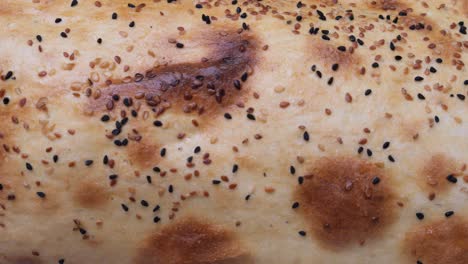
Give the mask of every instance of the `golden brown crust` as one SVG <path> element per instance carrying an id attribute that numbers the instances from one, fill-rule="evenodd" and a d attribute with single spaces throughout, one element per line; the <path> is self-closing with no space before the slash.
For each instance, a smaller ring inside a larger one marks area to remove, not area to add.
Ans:
<path id="1" fill-rule="evenodd" d="M 162 229 L 157 231 L 146 238 L 138 251 L 135 263 L 140 264 L 159 264 L 157 263 L 178 264 L 188 263 L 195 264 L 230 264 L 251 263 L 247 253 L 236 236 L 232 231 L 200 219 L 188 217 L 183 220 L 177 221 Z"/>
<path id="2" fill-rule="evenodd" d="M 414 261 L 418 260 L 423 263 L 436 264 L 448 263 L 459 264 L 466 263 L 468 260 L 468 222 L 464 219 L 458 216 L 452 216 L 451 219 L 434 221 L 431 223 L 416 227 L 408 232 L 406 235 L 404 247 L 409 257 Z"/>
<path id="3" fill-rule="evenodd" d="M 455 243 L 464 238 L 451 229 L 465 228 L 468 187 L 468 143 L 466 58 L 468 45 L 466 34 L 467 0 L 405 0 L 282 0 L 144 0 L 140 1 L 108 0 L 35 0 L 27 1 L 5 0 L 0 2 L 1 37 L 0 42 L 0 263 L 172 263 L 176 264 L 203 263 L 351 263 L 403 263 L 452 261 L 450 253 L 463 261 Z M 428 240 L 424 230 L 435 230 L 436 240 Z"/>
<path id="4" fill-rule="evenodd" d="M 395 219 L 397 206 L 390 176 L 386 174 L 384 170 L 373 164 L 351 157 L 325 157 L 314 162 L 313 167 L 308 173 L 303 182 L 296 187 L 295 199 L 300 205 L 299 211 L 306 220 L 316 239 L 328 247 L 336 249 L 358 243 L 363 243 L 368 239 L 376 237 L 386 227 L 393 223 Z"/>

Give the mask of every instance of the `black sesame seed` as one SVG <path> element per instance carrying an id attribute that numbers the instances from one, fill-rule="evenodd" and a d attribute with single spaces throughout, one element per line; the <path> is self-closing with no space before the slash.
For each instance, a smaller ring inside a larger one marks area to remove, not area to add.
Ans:
<path id="1" fill-rule="evenodd" d="M 132 116 L 136 118 L 138 116 L 138 112 L 136 110 L 132 110 L 131 113 Z"/>
<path id="2" fill-rule="evenodd" d="M 316 75 L 320 78 L 322 78 L 322 74 L 321 71 L 316 71 Z"/>
<path id="3" fill-rule="evenodd" d="M 147 181 L 150 185 L 152 183 L 152 179 L 151 176 L 147 175 L 146 178 Z"/>
<path id="4" fill-rule="evenodd" d="M 224 116 L 225 118 L 229 120 L 233 118 L 232 117 L 229 113 L 225 113 Z"/>
<path id="5" fill-rule="evenodd" d="M 454 213 L 454 211 L 449 211 L 445 212 L 445 217 L 447 217 L 447 218 L 453 215 Z"/>
<path id="6" fill-rule="evenodd" d="M 435 122 L 438 123 L 439 123 L 440 120 L 438 116 L 436 115 L 434 118 Z"/>
<path id="7" fill-rule="evenodd" d="M 392 155 L 390 155 L 389 154 L 388 159 L 390 162 L 395 162 L 395 160 Z"/>
<path id="8" fill-rule="evenodd" d="M 136 6 L 134 4 L 130 3 L 128 3 L 128 7 L 131 8 L 135 8 Z"/>
<path id="9" fill-rule="evenodd" d="M 458 179 L 452 174 L 448 175 L 446 178 L 449 182 L 453 183 L 457 183 Z"/>
<path id="10" fill-rule="evenodd" d="M 153 222 L 156 223 L 160 222 L 161 218 L 160 220 L 160 217 L 156 216 L 153 218 Z"/>
<path id="11" fill-rule="evenodd" d="M 460 100 L 464 101 L 466 97 L 464 96 L 466 95 L 461 94 L 457 94 L 457 96 Z"/>
<path id="12" fill-rule="evenodd" d="M 423 100 L 425 100 L 425 96 L 423 94 L 419 93 L 417 95 L 418 99 Z"/>
<path id="13" fill-rule="evenodd" d="M 62 38 L 67 38 L 68 36 L 65 32 L 61 32 L 60 34 Z"/>
<path id="14" fill-rule="evenodd" d="M 87 232 L 85 229 L 81 228 L 79 228 L 79 230 L 80 234 L 85 235 Z"/>
<path id="15" fill-rule="evenodd" d="M 36 38 L 39 42 L 42 42 L 42 36 L 41 35 L 37 35 Z"/>
<path id="16" fill-rule="evenodd" d="M 395 50 L 395 46 L 393 42 L 390 42 L 390 48 L 393 52 Z"/>
<path id="17" fill-rule="evenodd" d="M 91 166 L 93 164 L 93 160 L 86 160 L 85 163 L 86 166 Z"/>
<path id="18" fill-rule="evenodd" d="M 361 154 L 363 152 L 364 148 L 362 146 L 358 148 L 358 154 Z"/>
<path id="19" fill-rule="evenodd" d="M 246 14 L 245 12 L 241 14 L 240 17 L 240 18 L 244 19 L 247 18 L 247 12 Z"/>
<path id="20" fill-rule="evenodd" d="M 54 155 L 53 158 L 54 163 L 57 163 L 59 158 L 58 155 Z"/>
<path id="21" fill-rule="evenodd" d="M 242 74 L 241 79 L 244 83 L 248 78 L 248 73 L 246 72 Z"/>
<path id="22" fill-rule="evenodd" d="M 250 199 L 251 195 L 250 194 L 245 196 L 245 200 L 248 201 Z"/>
<path id="23" fill-rule="evenodd" d="M 292 206 L 293 209 L 295 209 L 299 207 L 299 203 L 298 202 L 294 202 Z"/>
<path id="24" fill-rule="evenodd" d="M 109 159 L 107 155 L 106 154 L 103 158 L 103 164 L 107 165 L 109 161 Z"/>
<path id="25" fill-rule="evenodd" d="M 429 69 L 431 73 L 436 73 L 437 71 L 437 69 L 433 67 L 429 67 L 431 68 Z"/>
<path id="26" fill-rule="evenodd" d="M 140 200 L 142 201 L 140 202 L 142 206 L 147 207 L 149 206 L 148 202 L 144 200 Z"/>
<path id="27" fill-rule="evenodd" d="M 420 76 L 417 76 L 413 79 L 417 82 L 425 80 L 424 79 L 424 78 Z"/>
<path id="28" fill-rule="evenodd" d="M 290 166 L 290 172 L 293 176 L 295 174 L 296 170 L 294 166 Z"/>
<path id="29" fill-rule="evenodd" d="M 386 143 L 385 141 L 382 147 L 383 149 L 387 149 L 390 145 L 390 142 L 387 141 Z"/>
<path id="30" fill-rule="evenodd" d="M 236 173 L 238 170 L 238 165 L 236 164 L 234 164 L 232 169 L 232 173 Z"/>
<path id="31" fill-rule="evenodd" d="M 153 208 L 153 212 L 155 212 L 159 210 L 161 208 L 159 207 L 161 206 L 157 205 Z"/>
<path id="32" fill-rule="evenodd" d="M 58 262 L 58 264 L 64 264 L 65 262 L 65 260 L 63 259 L 59 259 Z"/>
<path id="33" fill-rule="evenodd" d="M 298 182 L 299 184 L 303 184 L 304 180 L 304 177 L 300 176 L 298 178 Z"/>
<path id="34" fill-rule="evenodd" d="M 322 35 L 322 39 L 327 41 L 331 40 L 329 39 L 331 38 L 326 35 Z"/>
<path id="35" fill-rule="evenodd" d="M 197 146 L 194 150 L 194 152 L 195 154 L 200 152 L 201 151 L 201 147 L 199 146 Z"/>
<path id="36" fill-rule="evenodd" d="M 104 115 L 101 117 L 101 121 L 104 122 L 106 122 L 110 120 L 110 119 L 109 115 Z"/>
<path id="37" fill-rule="evenodd" d="M 161 157 L 164 157 L 166 154 L 166 148 L 162 148 L 160 152 Z"/>
<path id="38" fill-rule="evenodd" d="M 234 80 L 233 83 L 234 87 L 238 90 L 242 89 L 241 88 L 241 82 L 238 80 Z"/>
<path id="39" fill-rule="evenodd" d="M 375 61 L 372 65 L 373 68 L 378 68 L 379 66 L 380 65 L 376 62 Z"/>
<path id="40" fill-rule="evenodd" d="M 180 48 L 184 48 L 184 44 L 182 43 L 176 43 L 176 47 L 182 49 Z"/>
<path id="41" fill-rule="evenodd" d="M 373 154 L 373 152 L 369 149 L 366 150 L 368 156 L 371 157 Z"/>
<path id="42" fill-rule="evenodd" d="M 365 94 L 364 92 L 365 96 L 369 96 L 372 92 L 372 90 L 370 89 L 366 89 Z"/>
<path id="43" fill-rule="evenodd" d="M 128 206 L 124 204 L 121 204 L 122 209 L 126 212 L 129 210 Z"/>
<path id="44" fill-rule="evenodd" d="M 153 122 L 154 126 L 159 127 L 161 127 L 163 124 L 161 121 L 157 120 Z"/>
<path id="45" fill-rule="evenodd" d="M 55 20 L 55 24 L 56 22 L 57 24 L 63 21 L 62 20 L 61 18 L 56 18 Z"/>
<path id="46" fill-rule="evenodd" d="M 309 141 L 310 137 L 308 132 L 306 130 L 303 134 L 303 138 L 305 141 Z"/>
<path id="47" fill-rule="evenodd" d="M 133 21 L 129 23 L 129 27 L 133 28 L 135 26 L 135 22 Z"/>
<path id="48" fill-rule="evenodd" d="M 0 184 L 0 191 L 4 190 L 3 189 L 3 184 Z"/>
<path id="49" fill-rule="evenodd" d="M 304 231 L 299 231 L 298 234 L 302 236 L 306 236 L 306 232 Z"/>
<path id="50" fill-rule="evenodd" d="M 43 192 L 37 192 L 36 194 L 41 198 L 45 198 L 46 196 L 47 195 Z"/>
<path id="51" fill-rule="evenodd" d="M 198 9 L 200 9 L 204 7 L 200 4 L 196 4 L 195 7 Z"/>
<path id="52" fill-rule="evenodd" d="M 339 68 L 339 64 L 336 63 L 332 65 L 332 69 L 333 71 L 337 71 Z"/>
<path id="53" fill-rule="evenodd" d="M 380 181 L 381 181 L 379 177 L 374 177 L 372 181 L 372 184 L 376 185 L 380 183 Z"/>
<path id="54" fill-rule="evenodd" d="M 363 44 L 364 46 L 364 43 L 361 39 L 357 39 L 358 44 L 362 46 Z"/>
<path id="55" fill-rule="evenodd" d="M 71 7 L 77 6 L 78 4 L 78 0 L 73 0 L 71 3 Z"/>
<path id="56" fill-rule="evenodd" d="M 316 11 L 319 16 L 319 19 L 325 21 L 326 21 L 326 18 L 323 12 L 319 10 Z"/>
<path id="57" fill-rule="evenodd" d="M 102 39 L 100 38 L 98 38 L 97 41 L 98 44 L 102 44 Z"/>
<path id="58" fill-rule="evenodd" d="M 296 21 L 300 22 L 302 19 L 302 15 L 301 17 L 300 15 L 296 17 Z"/>
<path id="59" fill-rule="evenodd" d="M 254 115 L 249 113 L 248 112 L 247 117 L 248 119 L 253 120 L 255 121 L 256 119 Z"/>
<path id="60" fill-rule="evenodd" d="M 33 170 L 33 166 L 29 163 L 26 163 L 26 166 L 27 170 L 32 171 Z"/>
<path id="61" fill-rule="evenodd" d="M 217 185 L 221 183 L 221 181 L 219 180 L 212 180 L 212 184 Z"/>
<path id="62" fill-rule="evenodd" d="M 337 50 L 344 52 L 346 51 L 346 47 L 342 46 L 340 46 L 336 48 L 339 49 Z"/>
<path id="63" fill-rule="evenodd" d="M 354 35 L 350 35 L 349 38 L 349 39 L 351 42 L 355 42 L 356 41 L 356 37 Z"/>
<path id="64" fill-rule="evenodd" d="M 398 55 L 396 55 L 395 58 L 395 60 L 400 61 L 402 58 L 402 56 Z"/>
<path id="65" fill-rule="evenodd" d="M 327 82 L 328 85 L 332 85 L 334 80 L 334 77 L 330 77 L 328 81 Z"/>
<path id="66" fill-rule="evenodd" d="M 419 212 L 418 213 L 417 211 L 416 216 L 419 220 L 423 220 L 425 216 L 424 215 L 423 213 Z"/>
<path id="67" fill-rule="evenodd" d="M 115 20 L 119 17 L 118 16 L 117 13 L 113 13 L 112 15 L 112 19 Z"/>
<path id="68" fill-rule="evenodd" d="M 8 105 L 10 101 L 10 98 L 6 97 L 4 98 L 3 99 L 3 103 L 6 105 Z"/>
<path id="69" fill-rule="evenodd" d="M 110 175 L 109 174 L 109 179 L 112 180 L 116 180 L 118 177 L 118 175 L 114 174 Z"/>

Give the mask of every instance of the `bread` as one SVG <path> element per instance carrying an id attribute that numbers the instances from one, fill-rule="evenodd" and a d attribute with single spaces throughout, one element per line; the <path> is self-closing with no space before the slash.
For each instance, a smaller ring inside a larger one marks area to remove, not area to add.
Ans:
<path id="1" fill-rule="evenodd" d="M 4 0 L 0 2 L 1 37 L 0 42 L 0 218 L 0 264 L 91 263 L 180 264 L 327 263 L 384 263 L 467 264 L 468 260 L 468 109 L 466 97 L 468 92 L 466 19 L 468 15 L 467 0 L 363 0 L 293 1 L 213 0 L 204 1 L 170 0 L 112 1 Z"/>

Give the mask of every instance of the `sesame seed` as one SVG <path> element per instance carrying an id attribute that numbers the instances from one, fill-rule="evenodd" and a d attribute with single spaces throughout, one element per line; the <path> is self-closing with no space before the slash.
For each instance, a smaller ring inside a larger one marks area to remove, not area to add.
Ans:
<path id="1" fill-rule="evenodd" d="M 93 160 L 86 160 L 85 163 L 86 166 L 91 166 L 93 164 Z"/>
<path id="2" fill-rule="evenodd" d="M 153 222 L 156 223 L 160 222 L 161 218 L 160 220 L 160 217 L 156 216 L 153 218 Z"/>
<path id="3" fill-rule="evenodd" d="M 155 212 L 159 210 L 161 208 L 159 207 L 161 206 L 157 205 L 153 208 L 153 212 Z"/>
<path id="4" fill-rule="evenodd" d="M 184 48 L 184 44 L 182 43 L 176 43 L 176 47 L 181 49 Z"/>
<path id="5" fill-rule="evenodd" d="M 447 217 L 447 218 L 453 215 L 454 213 L 454 211 L 449 211 L 445 212 L 445 217 Z"/>
<path id="6" fill-rule="evenodd" d="M 56 18 L 55 21 L 56 25 L 57 24 L 62 22 L 62 19 L 60 18 Z"/>
<path id="7" fill-rule="evenodd" d="M 78 0 L 73 0 L 71 3 L 71 7 L 77 6 L 78 4 Z"/>
<path id="8" fill-rule="evenodd" d="M 419 220 L 423 220 L 425 216 L 424 215 L 423 213 L 419 212 L 418 213 L 417 211 L 416 216 Z"/>
<path id="9" fill-rule="evenodd" d="M 229 120 L 233 118 L 232 117 L 229 113 L 225 113 L 224 116 L 225 118 Z"/>
<path id="10" fill-rule="evenodd" d="M 129 209 L 127 205 L 123 204 L 121 204 L 122 209 L 126 212 L 128 212 Z"/>
<path id="11" fill-rule="evenodd" d="M 194 150 L 194 152 L 195 154 L 200 152 L 201 151 L 201 147 L 199 146 L 197 146 Z"/>
<path id="12" fill-rule="evenodd" d="M 417 95 L 418 99 L 423 100 L 425 100 L 425 96 L 423 94 L 419 93 Z"/>
<path id="13" fill-rule="evenodd" d="M 135 26 L 135 22 L 133 21 L 129 23 L 129 27 L 133 28 Z"/>
<path id="14" fill-rule="evenodd" d="M 163 124 L 161 121 L 157 120 L 153 122 L 154 126 L 159 127 L 161 127 Z"/>
<path id="15" fill-rule="evenodd" d="M 293 209 L 295 209 L 299 207 L 299 203 L 298 202 L 294 202 L 292 206 Z"/>
<path id="16" fill-rule="evenodd" d="M 424 80 L 424 78 L 420 76 L 417 76 L 413 79 L 417 82 L 419 82 Z"/>
<path id="17" fill-rule="evenodd" d="M 112 15 L 112 19 L 115 20 L 118 18 L 118 14 L 114 12 Z"/>
<path id="18" fill-rule="evenodd" d="M 449 182 L 453 183 L 457 183 L 458 179 L 452 174 L 448 175 L 446 178 Z"/>
<path id="19" fill-rule="evenodd" d="M 387 149 L 390 145 L 390 142 L 386 141 L 388 142 L 384 142 L 384 144 L 382 146 L 383 149 Z"/>
<path id="20" fill-rule="evenodd" d="M 142 201 L 140 202 L 142 206 L 147 207 L 149 206 L 148 202 L 144 200 L 140 200 Z"/>
<path id="21" fill-rule="evenodd" d="M 308 132 L 306 130 L 303 134 L 303 138 L 305 141 L 309 141 L 310 137 Z"/>
<path id="22" fill-rule="evenodd" d="M 337 71 L 339 67 L 339 64 L 336 63 L 332 65 L 332 69 L 333 71 Z"/>
<path id="23" fill-rule="evenodd" d="M 37 192 L 36 194 L 41 198 L 45 198 L 46 196 L 47 195 L 43 192 Z"/>
<path id="24" fill-rule="evenodd" d="M 291 165 L 290 168 L 290 172 L 293 176 L 294 175 L 296 171 L 295 167 Z"/>
<path id="25" fill-rule="evenodd" d="M 393 156 L 391 154 L 390 156 L 389 154 L 388 159 L 390 162 L 395 162 L 395 160 Z"/>
<path id="26" fill-rule="evenodd" d="M 372 92 L 372 90 L 370 89 L 366 89 L 365 94 L 364 92 L 365 96 L 369 96 Z"/>
<path id="27" fill-rule="evenodd" d="M 104 122 L 106 122 L 110 120 L 110 119 L 109 115 L 104 115 L 101 117 L 101 121 Z"/>
<path id="28" fill-rule="evenodd" d="M 299 235 L 304 237 L 305 235 L 306 237 L 306 232 L 301 230 L 301 231 L 298 232 Z"/>
<path id="29" fill-rule="evenodd" d="M 27 170 L 32 171 L 33 170 L 33 166 L 29 163 L 26 163 L 26 166 Z"/>
<path id="30" fill-rule="evenodd" d="M 372 181 L 372 184 L 376 185 L 380 183 L 380 181 L 381 181 L 379 177 L 374 177 Z"/>

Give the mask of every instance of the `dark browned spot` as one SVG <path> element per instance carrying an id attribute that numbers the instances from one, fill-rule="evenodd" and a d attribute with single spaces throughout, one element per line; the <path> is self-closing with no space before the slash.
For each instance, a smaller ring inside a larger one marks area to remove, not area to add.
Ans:
<path id="1" fill-rule="evenodd" d="M 110 196 L 105 186 L 101 185 L 101 184 L 90 181 L 82 181 L 80 182 L 76 182 L 74 187 L 72 196 L 73 200 L 78 206 L 90 209 L 93 208 L 97 208 L 101 207 L 106 204 L 110 197 Z"/>
<path id="2" fill-rule="evenodd" d="M 311 44 L 311 52 L 310 52 L 315 59 L 313 60 L 316 61 L 318 57 L 318 63 L 320 63 L 320 70 L 324 69 L 330 71 L 333 64 L 337 64 L 341 67 L 352 69 L 358 69 L 357 67 L 360 65 L 361 59 L 354 51 L 352 53 L 348 48 L 346 51 L 342 51 L 338 50 L 338 47 L 323 41 L 318 41 L 314 40 Z M 349 75 L 353 75 L 353 71 L 349 71 Z"/>
<path id="3" fill-rule="evenodd" d="M 137 101 L 142 101 L 155 112 L 160 114 L 169 109 L 173 109 L 187 113 L 194 113 L 209 118 L 223 108 L 236 103 L 247 94 L 246 83 L 248 76 L 252 74 L 252 68 L 255 63 L 255 52 L 257 44 L 253 36 L 242 33 L 232 32 L 226 33 L 216 31 L 208 33 L 206 40 L 201 41 L 200 45 L 206 45 L 211 49 L 207 58 L 195 63 L 183 63 L 157 67 L 135 76 L 131 82 L 114 84 L 102 90 L 101 96 L 97 99 L 91 99 L 90 108 L 96 111 L 100 111 L 113 108 L 118 103 L 112 103 L 112 96 L 117 94 L 121 97 L 131 97 Z"/>
<path id="4" fill-rule="evenodd" d="M 295 201 L 299 201 L 301 205 L 299 212 L 307 221 L 309 228 L 322 245 L 332 249 L 338 249 L 358 242 L 362 242 L 379 234 L 384 228 L 389 226 L 394 220 L 396 204 L 394 195 L 389 177 L 385 174 L 384 170 L 373 164 L 356 158 L 348 157 L 325 157 L 315 161 L 309 175 L 313 175 L 305 180 L 302 185 L 298 185 L 294 195 Z M 380 182 L 375 183 L 376 176 Z"/>
<path id="5" fill-rule="evenodd" d="M 21 256 L 16 256 L 14 257 L 6 257 L 6 260 L 10 262 L 7 263 L 18 264 L 40 264 L 44 263 L 39 259 L 39 257 Z"/>
<path id="6" fill-rule="evenodd" d="M 433 155 L 425 161 L 420 173 L 420 178 L 419 183 L 421 187 L 430 192 L 441 192 L 445 191 L 449 187 L 451 183 L 446 180 L 447 176 L 456 172 L 456 166 L 454 160 L 441 153 L 438 153 Z"/>
<path id="7" fill-rule="evenodd" d="M 160 149 L 158 146 L 145 142 L 148 141 L 144 139 L 141 141 L 135 142 L 131 142 L 127 148 L 127 154 L 129 158 L 131 163 L 141 169 L 144 169 L 152 167 L 159 161 L 160 155 Z"/>
<path id="8" fill-rule="evenodd" d="M 139 249 L 136 259 L 136 264 L 232 264 L 251 263 L 250 257 L 239 242 L 234 233 L 224 228 L 195 218 L 191 217 L 172 223 L 151 235 L 145 239 Z"/>
<path id="9" fill-rule="evenodd" d="M 418 226 L 413 230 L 407 233 L 404 243 L 404 250 L 414 263 L 418 260 L 425 264 L 464 264 L 468 263 L 468 220 L 456 216 L 452 216 L 451 218 L 442 220 L 425 225 Z"/>
<path id="10" fill-rule="evenodd" d="M 383 11 L 392 10 L 401 10 L 407 8 L 407 6 L 403 4 L 399 1 L 395 0 L 372 0 L 367 2 L 370 9 L 385 10 Z"/>

